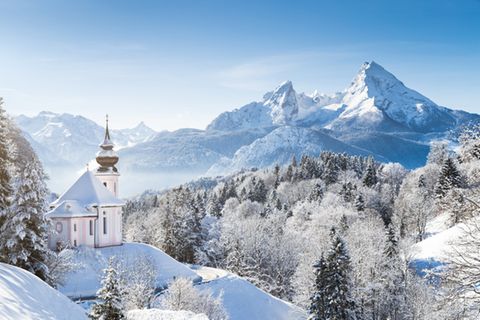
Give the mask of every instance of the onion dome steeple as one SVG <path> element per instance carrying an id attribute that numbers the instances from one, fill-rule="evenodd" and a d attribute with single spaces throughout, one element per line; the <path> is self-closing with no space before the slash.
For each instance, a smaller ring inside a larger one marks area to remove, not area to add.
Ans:
<path id="1" fill-rule="evenodd" d="M 100 167 L 97 172 L 106 172 L 110 171 L 117 172 L 117 168 L 115 166 L 119 159 L 117 153 L 113 149 L 114 145 L 111 140 L 108 125 L 108 115 L 106 115 L 106 124 L 104 140 L 100 146 L 101 150 L 97 152 L 96 160 Z"/>

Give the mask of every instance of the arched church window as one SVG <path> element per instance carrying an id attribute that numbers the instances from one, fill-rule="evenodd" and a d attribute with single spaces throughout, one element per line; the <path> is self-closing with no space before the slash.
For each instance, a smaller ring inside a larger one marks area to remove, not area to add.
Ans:
<path id="1" fill-rule="evenodd" d="M 57 222 L 56 225 L 56 230 L 59 234 L 60 233 L 63 231 L 63 224 L 61 222 Z"/>

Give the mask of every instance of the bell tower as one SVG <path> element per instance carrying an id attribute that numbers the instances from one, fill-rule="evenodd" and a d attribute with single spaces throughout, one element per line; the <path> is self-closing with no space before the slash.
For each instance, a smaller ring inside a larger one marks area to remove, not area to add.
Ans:
<path id="1" fill-rule="evenodd" d="M 118 198 L 118 191 L 119 187 L 118 183 L 118 179 L 120 175 L 116 167 L 115 166 L 118 162 L 119 158 L 117 154 L 113 149 L 114 145 L 111 140 L 109 131 L 108 122 L 108 115 L 106 115 L 106 123 L 104 141 L 100 146 L 100 150 L 98 151 L 96 156 L 96 160 L 100 167 L 96 170 L 95 175 L 102 183 L 105 187 L 109 190 Z"/>

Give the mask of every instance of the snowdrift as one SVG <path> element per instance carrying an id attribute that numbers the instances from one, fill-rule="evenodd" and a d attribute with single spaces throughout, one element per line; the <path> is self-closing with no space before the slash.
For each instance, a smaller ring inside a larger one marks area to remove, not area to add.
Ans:
<path id="1" fill-rule="evenodd" d="M 40 319 L 45 320 L 86 320 L 87 318 L 85 311 L 59 292 L 51 287 L 34 275 L 22 269 L 12 266 L 6 264 L 0 263 L 0 319 L 10 319 L 15 320 L 19 319 L 26 320 L 36 320 Z"/>

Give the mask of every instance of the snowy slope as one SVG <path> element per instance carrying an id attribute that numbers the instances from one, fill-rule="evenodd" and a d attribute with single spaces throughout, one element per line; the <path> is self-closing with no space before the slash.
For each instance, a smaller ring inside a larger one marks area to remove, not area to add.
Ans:
<path id="1" fill-rule="evenodd" d="M 76 262 L 82 266 L 69 274 L 64 285 L 59 287 L 59 291 L 72 298 L 90 297 L 94 296 L 100 286 L 102 271 L 107 265 L 110 257 L 115 256 L 124 263 L 128 267 L 135 268 L 135 261 L 138 256 L 144 256 L 150 258 L 157 269 L 157 287 L 164 287 L 175 277 L 183 277 L 190 278 L 195 281 L 201 280 L 196 273 L 183 264 L 177 261 L 160 250 L 149 245 L 137 243 L 125 243 L 121 246 L 116 246 L 96 249 L 84 248 L 79 248 L 75 256 Z"/>
<path id="2" fill-rule="evenodd" d="M 155 309 L 143 309 L 141 310 L 134 310 L 128 311 L 126 316 L 127 320 L 208 320 L 208 317 L 202 314 L 196 314 L 192 312 L 188 311 L 175 311 Z"/>
<path id="3" fill-rule="evenodd" d="M 268 319 L 283 320 L 298 320 L 307 318 L 304 311 L 293 305 L 270 295 L 244 279 L 235 275 L 222 270 L 204 267 L 201 267 L 195 271 L 201 276 L 211 280 L 198 286 L 199 289 L 209 289 L 217 296 L 223 293 L 223 304 L 229 315 L 231 320 L 264 320 Z"/>
<path id="4" fill-rule="evenodd" d="M 59 292 L 52 288 L 37 277 L 22 269 L 12 266 L 0 263 L 0 319 L 9 320 L 15 320 L 19 319 L 26 320 L 50 320 L 86 320 L 87 318 L 85 311 Z"/>
<path id="5" fill-rule="evenodd" d="M 436 217 L 427 223 L 426 232 L 429 236 L 424 240 L 417 243 L 413 246 L 413 258 L 419 260 L 433 260 L 440 261 L 444 260 L 451 254 L 452 248 L 451 246 L 465 235 L 466 225 L 469 222 L 461 223 L 452 226 L 450 220 L 450 214 L 447 212 Z"/>
<path id="6" fill-rule="evenodd" d="M 172 132 L 164 132 L 160 133 L 150 142 L 139 144 L 131 148 L 127 148 L 120 150 L 119 154 L 120 158 L 120 169 L 124 168 L 139 171 L 150 171 L 154 169 L 158 171 L 166 170 L 189 171 L 204 172 L 223 157 L 231 157 L 239 148 L 252 142 L 266 135 L 272 129 L 266 128 L 228 132 L 222 131 L 206 131 L 194 129 L 183 129 Z"/>
<path id="7" fill-rule="evenodd" d="M 249 145 L 242 147 L 236 152 L 231 160 L 225 159 L 211 168 L 206 175 L 222 175 L 230 173 L 243 168 L 250 168 L 255 167 L 259 168 L 271 166 L 277 164 L 285 164 L 289 162 L 294 154 L 298 158 L 305 154 L 313 156 L 317 156 L 323 151 L 345 152 L 351 154 L 368 156 L 368 151 L 353 147 L 338 140 L 321 131 L 307 128 L 287 126 L 283 126 L 276 129 L 264 137 L 256 140 Z M 377 156 L 378 160 L 386 160 L 380 156 Z"/>

